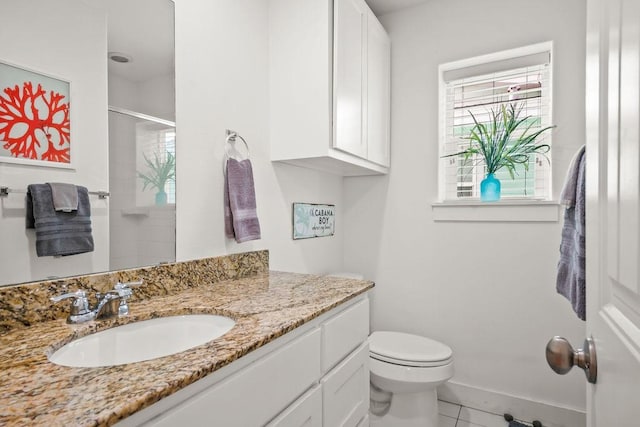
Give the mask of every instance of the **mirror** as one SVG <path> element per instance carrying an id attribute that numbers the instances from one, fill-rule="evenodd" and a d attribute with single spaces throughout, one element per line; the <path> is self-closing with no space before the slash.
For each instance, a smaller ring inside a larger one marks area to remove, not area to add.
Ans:
<path id="1" fill-rule="evenodd" d="M 72 167 L 67 169 L 6 163 L 0 162 L 0 185 L 11 188 L 9 196 L 0 198 L 0 232 L 3 242 L 0 252 L 0 285 L 5 285 L 156 264 L 175 261 L 175 142 L 174 49 L 174 4 L 172 0 L 37 0 L 26 2 L 19 0 L 3 0 L 0 10 L 0 37 L 17 41 L 10 46 L 0 46 L 0 61 L 70 82 Z M 24 192 L 30 183 L 67 182 L 85 186 L 91 191 L 109 191 L 110 196 L 105 200 L 90 196 L 92 231 L 95 247 L 93 252 L 63 257 L 36 257 L 34 230 L 24 230 Z M 30 26 L 24 25 L 23 16 L 30 16 Z M 56 31 L 51 31 L 51 22 L 56 22 Z"/>

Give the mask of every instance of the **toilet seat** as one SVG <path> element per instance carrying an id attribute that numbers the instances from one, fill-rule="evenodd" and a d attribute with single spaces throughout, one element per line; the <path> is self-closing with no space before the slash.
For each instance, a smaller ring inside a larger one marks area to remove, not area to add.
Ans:
<path id="1" fill-rule="evenodd" d="M 381 331 L 375 331 L 369 336 L 370 353 L 370 357 L 379 361 L 407 367 L 437 367 L 447 365 L 451 363 L 453 353 L 450 347 L 437 341 L 421 336 L 399 332 Z"/>
<path id="2" fill-rule="evenodd" d="M 444 366 L 445 365 L 451 363 L 451 358 L 442 361 L 426 362 L 409 362 L 404 360 L 400 360 L 382 356 L 373 353 L 369 353 L 371 358 L 379 361 L 396 365 L 407 367 L 413 367 L 424 368 Z"/>

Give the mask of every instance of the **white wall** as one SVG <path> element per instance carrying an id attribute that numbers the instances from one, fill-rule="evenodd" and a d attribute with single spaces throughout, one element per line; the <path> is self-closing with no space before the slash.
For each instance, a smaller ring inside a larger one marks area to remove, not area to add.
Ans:
<path id="1" fill-rule="evenodd" d="M 82 1 L 64 0 L 53 2 L 46 0 L 2 0 L 0 7 L 0 60 L 71 81 L 71 127 L 72 161 L 77 167 L 73 170 L 0 163 L 0 185 L 23 190 L 31 183 L 56 182 L 68 182 L 84 186 L 93 191 L 108 189 L 108 174 L 106 56 L 106 22 L 104 14 Z M 38 258 L 35 252 L 35 234 L 33 230 L 25 230 L 24 194 L 11 194 L 1 201 L 0 244 L 0 284 L 4 284 L 40 279 L 50 276 L 66 276 L 108 269 L 109 244 L 108 223 L 108 202 L 91 195 L 93 235 L 95 244 L 95 252 L 59 258 L 47 257 Z"/>
<path id="2" fill-rule="evenodd" d="M 345 269 L 364 273 L 376 282 L 372 308 L 373 329 L 391 329 L 423 334 L 445 342 L 453 348 L 456 366 L 455 383 L 579 410 L 585 409 L 585 381 L 583 372 L 572 372 L 564 378 L 555 374 L 545 365 L 544 350 L 547 341 L 554 335 L 563 335 L 579 346 L 584 338 L 584 325 L 572 312 L 569 303 L 555 292 L 555 275 L 561 227 L 561 223 L 449 223 L 432 221 L 431 205 L 437 198 L 438 140 L 438 64 L 550 40 L 555 43 L 553 123 L 558 124 L 553 141 L 554 194 L 557 198 L 571 157 L 584 140 L 585 4 L 584 0 L 485 0 L 478 2 L 463 0 L 434 0 L 419 6 L 383 16 L 381 20 L 390 35 L 392 44 L 392 160 L 390 176 L 345 179 Z"/>
<path id="3" fill-rule="evenodd" d="M 183 260 L 260 249 L 269 249 L 272 269 L 306 272 L 326 272 L 341 269 L 343 258 L 342 240 L 344 235 L 342 178 L 285 165 L 275 165 L 270 162 L 268 110 L 268 21 L 267 0 L 192 0 L 176 0 L 176 88 L 177 154 L 177 258 Z M 262 240 L 238 244 L 224 237 L 222 161 L 226 128 L 239 132 L 249 142 L 256 186 L 258 211 L 262 232 Z M 293 201 L 336 204 L 336 236 L 294 241 L 291 237 L 291 205 Z"/>

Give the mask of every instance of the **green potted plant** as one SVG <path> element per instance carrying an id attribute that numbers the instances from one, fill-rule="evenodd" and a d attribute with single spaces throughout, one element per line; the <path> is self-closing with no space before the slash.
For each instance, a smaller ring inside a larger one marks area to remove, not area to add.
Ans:
<path id="1" fill-rule="evenodd" d="M 154 153 L 154 160 L 152 161 L 145 155 L 143 154 L 144 160 L 147 167 L 147 173 L 138 172 L 138 177 L 143 180 L 143 192 L 148 187 L 154 187 L 158 190 L 155 196 L 155 201 L 156 205 L 165 205 L 167 202 L 167 195 L 165 191 L 165 186 L 168 181 L 175 180 L 175 157 L 171 152 L 166 152 L 165 158 L 161 159 L 158 155 L 158 153 Z"/>
<path id="2" fill-rule="evenodd" d="M 465 161 L 474 156 L 477 161 L 473 166 L 484 164 L 486 171 L 486 177 L 481 183 L 481 201 L 499 201 L 501 185 L 499 180 L 495 177 L 495 173 L 503 167 L 507 168 L 512 179 L 515 178 L 517 164 L 522 166 L 528 171 L 530 155 L 539 154 L 545 155 L 550 149 L 549 144 L 537 144 L 536 139 L 544 132 L 556 126 L 550 126 L 531 132 L 529 131 L 535 122 L 529 120 L 531 116 L 521 117 L 522 108 L 511 102 L 508 106 L 502 105 L 498 111 L 491 109 L 489 122 L 479 122 L 473 113 L 469 112 L 473 119 L 474 125 L 469 134 L 465 139 L 469 139 L 469 147 L 463 150 L 443 157 L 464 156 Z"/>

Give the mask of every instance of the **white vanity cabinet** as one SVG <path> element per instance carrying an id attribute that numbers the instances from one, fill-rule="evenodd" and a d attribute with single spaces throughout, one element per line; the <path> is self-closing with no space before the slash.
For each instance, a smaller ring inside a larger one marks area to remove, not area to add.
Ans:
<path id="1" fill-rule="evenodd" d="M 202 426 L 249 427 L 266 425 L 270 427 L 352 427 L 368 425 L 367 416 L 369 404 L 368 336 L 369 330 L 369 302 L 367 296 L 363 295 L 317 318 L 151 406 L 121 421 L 119 426 Z"/>
<path id="2" fill-rule="evenodd" d="M 288 163 L 346 176 L 381 174 L 388 173 L 390 146 L 390 41 L 385 31 L 364 0 L 269 0 L 270 8 L 269 34 L 270 40 L 270 135 L 272 160 Z"/>

